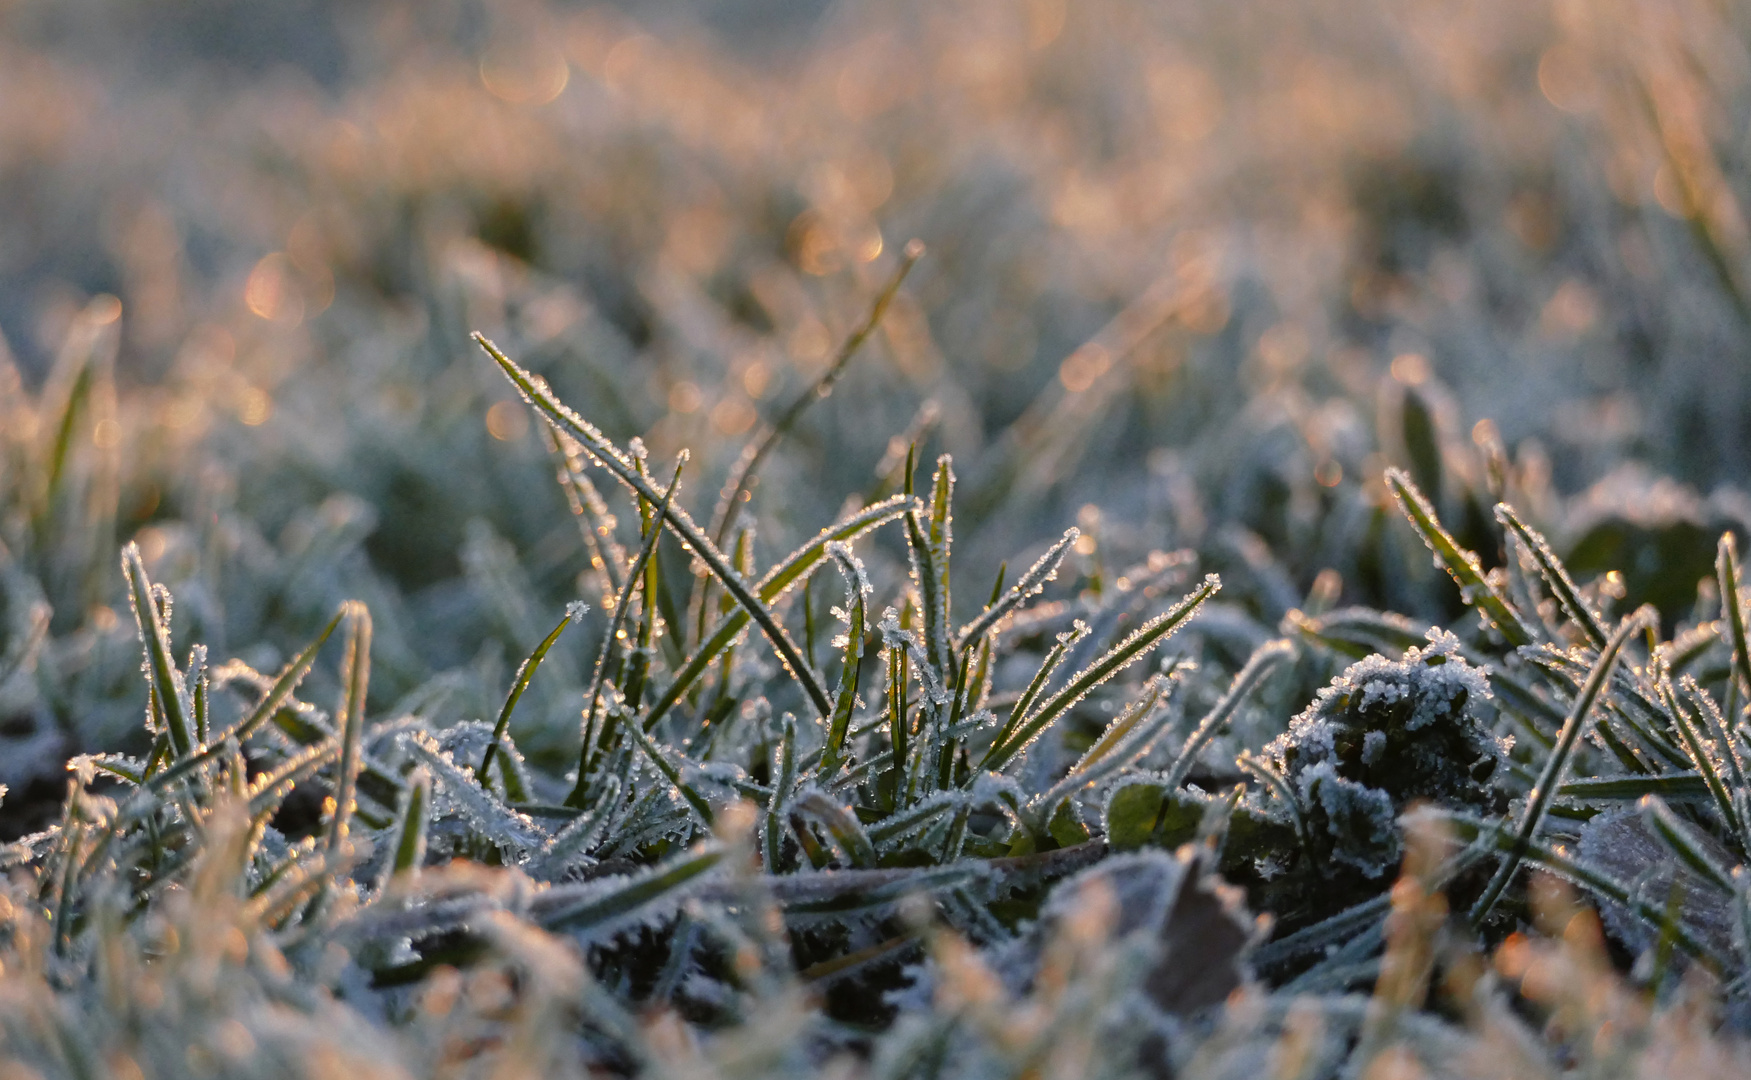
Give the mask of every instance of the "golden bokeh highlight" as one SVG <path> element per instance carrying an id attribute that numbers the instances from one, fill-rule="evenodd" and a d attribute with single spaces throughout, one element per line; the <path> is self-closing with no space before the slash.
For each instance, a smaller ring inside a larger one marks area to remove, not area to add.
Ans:
<path id="1" fill-rule="evenodd" d="M 485 425 L 490 435 L 500 442 L 514 442 L 522 439 L 529 432 L 528 408 L 519 402 L 509 401 L 498 401 L 486 410 Z"/>

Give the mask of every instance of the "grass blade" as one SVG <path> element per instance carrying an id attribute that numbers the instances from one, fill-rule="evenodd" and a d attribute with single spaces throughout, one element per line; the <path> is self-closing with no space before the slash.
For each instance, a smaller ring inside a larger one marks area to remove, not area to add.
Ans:
<path id="1" fill-rule="evenodd" d="M 1626 618 L 1607 642 L 1578 693 L 1536 784 L 1528 796 L 1526 807 L 1516 833 L 1516 838 L 1489 884 L 1471 909 L 1470 920 L 1475 927 L 1487 918 L 1518 867 L 1560 786 L 1571 755 L 1583 732 L 1592 709 L 1609 680 L 1620 652 L 1629 639 L 1658 617 L 1652 608 L 1644 607 Z"/>
<path id="2" fill-rule="evenodd" d="M 1518 539 L 1533 559 L 1546 583 L 1569 618 L 1581 628 L 1589 646 L 1599 650 L 1606 642 L 1608 635 L 1598 616 L 1583 599 L 1566 569 L 1550 548 L 1544 536 L 1525 524 L 1510 505 L 1501 502 L 1494 508 L 1498 521 Z"/>
<path id="3" fill-rule="evenodd" d="M 1403 471 L 1393 468 L 1386 471 L 1386 481 L 1405 515 L 1435 556 L 1438 567 L 1445 569 L 1459 588 L 1466 604 L 1479 610 L 1513 646 L 1527 645 L 1536 640 L 1536 636 L 1509 603 L 1485 577 L 1476 554 L 1462 548 L 1441 525 L 1432 506 Z"/>
<path id="4" fill-rule="evenodd" d="M 577 782 L 567 801 L 569 805 L 580 805 L 588 784 L 597 716 L 599 711 L 607 664 L 629 609 L 633 593 L 645 579 L 643 571 L 650 562 L 662 534 L 661 528 L 653 525 L 649 530 L 634 564 L 628 571 L 615 602 L 614 612 L 600 645 L 585 711 L 584 735 L 580 755 Z M 677 460 L 672 481 L 660 500 L 659 515 L 669 507 L 678 487 L 679 475 L 688 456 L 684 450 Z"/>
<path id="5" fill-rule="evenodd" d="M 738 461 L 731 482 L 726 485 L 713 517 L 711 533 L 718 546 L 725 543 L 737 510 L 760 465 L 813 402 L 827 397 L 853 357 L 880 323 L 887 309 L 913 267 L 924 252 L 924 244 L 915 238 L 906 245 L 899 265 L 872 305 L 865 319 L 842 344 L 834 359 L 811 387 L 796 398 Z"/>
<path id="6" fill-rule="evenodd" d="M 833 706 L 824 689 L 804 662 L 799 650 L 768 607 L 759 600 L 713 542 L 700 530 L 683 508 L 671 505 L 663 512 L 663 520 L 689 550 L 707 566 L 716 579 L 760 627 L 789 674 L 800 684 L 821 717 L 829 715 Z M 663 502 L 661 494 L 639 472 L 630 457 L 558 399 L 543 381 L 520 368 L 481 334 L 473 337 L 501 368 L 523 396 L 549 422 L 573 438 L 628 487 L 654 505 Z"/>
<path id="7" fill-rule="evenodd" d="M 1071 679 L 1069 684 L 1042 705 L 1013 731 L 1007 740 L 994 743 L 981 765 L 984 770 L 1001 771 L 1035 738 L 1090 691 L 1128 666 L 1185 623 L 1203 603 L 1220 589 L 1220 578 L 1208 574 L 1202 585 L 1173 608 L 1143 625 Z"/>
<path id="8" fill-rule="evenodd" d="M 417 876 L 425 861 L 432 781 L 430 772 L 423 766 L 414 769 L 408 776 L 394 828 L 396 839 L 393 857 L 388 864 L 378 888 L 383 889 L 393 880 L 404 875 Z"/>
<path id="9" fill-rule="evenodd" d="M 340 757 L 334 797 L 335 806 L 328 830 L 326 847 L 331 854 L 339 851 L 346 840 L 350 818 L 354 812 L 358 774 L 360 769 L 365 707 L 370 671 L 370 651 L 372 636 L 372 622 L 368 609 L 356 600 L 344 604 L 343 618 L 346 625 L 341 674 L 342 694 L 336 710 L 335 725 L 340 741 Z"/>
<path id="10" fill-rule="evenodd" d="M 1065 532 L 1061 539 L 1036 561 L 1008 592 L 995 599 L 978 618 L 960 629 L 956 639 L 956 648 L 965 648 L 968 643 L 979 639 L 1022 603 L 1041 592 L 1047 584 L 1054 580 L 1064 558 L 1081 534 L 1079 529 L 1073 527 Z"/>
<path id="11" fill-rule="evenodd" d="M 515 707 L 549 650 L 574 619 L 580 618 L 588 608 L 579 601 L 567 606 L 566 613 L 555 627 L 518 668 L 510 690 L 496 722 L 478 772 L 483 784 L 490 783 L 489 770 L 497 753 L 500 741 L 507 736 L 509 722 Z"/>
<path id="12" fill-rule="evenodd" d="M 1199 755 L 1210 740 L 1216 736 L 1236 709 L 1279 664 L 1294 655 L 1294 648 L 1288 641 L 1278 640 L 1266 644 L 1256 650 L 1233 680 L 1227 692 L 1201 721 L 1191 735 L 1167 773 L 1163 786 L 1169 791 L 1176 790 L 1189 774 Z"/>
<path id="13" fill-rule="evenodd" d="M 824 564 L 827 547 L 834 543 L 847 543 L 864 533 L 904 514 L 914 501 L 909 495 L 899 495 L 869 506 L 822 532 L 767 573 L 754 588 L 755 595 L 766 604 L 773 603 Z M 670 710 L 723 652 L 731 646 L 750 621 L 749 611 L 739 608 L 724 617 L 692 657 L 684 663 L 671 684 L 651 707 L 644 720 L 647 731 Z"/>
<path id="14" fill-rule="evenodd" d="M 122 561 L 140 639 L 145 651 L 147 676 L 166 724 L 174 756 L 180 758 L 191 754 L 195 747 L 194 731 L 180 673 L 173 659 L 168 626 L 160 608 L 156 591 L 146 572 L 138 545 L 131 542 L 123 548 Z"/>
<path id="15" fill-rule="evenodd" d="M 820 774 L 829 777 L 839 769 L 844 759 L 844 751 L 856 702 L 866 629 L 866 595 L 871 589 L 861 564 L 846 545 L 835 541 L 827 546 L 827 553 L 835 561 L 846 580 L 847 598 L 844 613 L 847 624 L 840 684 L 819 767 Z"/>

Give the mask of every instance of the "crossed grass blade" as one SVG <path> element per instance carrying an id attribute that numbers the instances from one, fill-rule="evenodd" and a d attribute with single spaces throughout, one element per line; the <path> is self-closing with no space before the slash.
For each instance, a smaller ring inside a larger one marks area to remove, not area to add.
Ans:
<path id="1" fill-rule="evenodd" d="M 1474 926 L 1481 925 L 1493 910 L 1533 840 L 1557 793 L 1574 748 L 1583 733 L 1592 710 L 1608 683 L 1620 652 L 1633 635 L 1642 631 L 1658 615 L 1650 608 L 1642 608 L 1623 621 L 1601 651 L 1579 692 L 1534 787 L 1528 796 L 1525 810 L 1515 832 L 1515 837 L 1496 873 L 1471 909 L 1470 920 Z"/>
<path id="2" fill-rule="evenodd" d="M 1072 678 L 1068 684 L 1017 725 L 1007 739 L 996 742 L 980 764 L 981 770 L 1000 771 L 1060 716 L 1082 699 L 1087 693 L 1121 671 L 1162 640 L 1182 626 L 1221 586 L 1220 579 L 1214 574 L 1207 576 L 1203 584 L 1168 611 L 1144 624 Z"/>
<path id="3" fill-rule="evenodd" d="M 1511 646 L 1521 646 L 1533 643 L 1538 637 L 1494 585 L 1488 581 L 1475 554 L 1461 547 L 1440 523 L 1432 505 L 1406 474 L 1395 468 L 1386 471 L 1386 481 L 1402 511 L 1434 555 L 1439 566 L 1446 571 L 1458 586 L 1467 605 L 1475 608 L 1494 625 Z"/>
<path id="4" fill-rule="evenodd" d="M 698 527 L 682 507 L 670 505 L 661 516 L 664 523 L 691 552 L 701 559 L 722 587 L 740 604 L 765 634 L 789 675 L 800 685 L 821 717 L 831 714 L 831 700 L 772 611 L 759 600 L 713 542 Z M 510 381 L 545 420 L 573 438 L 632 491 L 654 505 L 662 502 L 662 494 L 639 472 L 630 458 L 595 428 L 558 400 L 542 381 L 520 368 L 481 334 L 472 337 L 502 369 Z"/>

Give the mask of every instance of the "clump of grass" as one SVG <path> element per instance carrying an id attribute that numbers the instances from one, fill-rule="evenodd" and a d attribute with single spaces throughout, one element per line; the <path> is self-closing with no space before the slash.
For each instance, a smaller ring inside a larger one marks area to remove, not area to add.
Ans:
<path id="1" fill-rule="evenodd" d="M 762 571 L 743 532 L 727 553 L 684 508 L 684 455 L 665 480 L 566 405 L 543 381 L 481 337 L 481 347 L 568 453 L 561 480 L 607 514 L 587 475 L 598 467 L 624 494 L 637 543 L 594 543 L 608 610 L 572 605 L 518 668 L 493 722 L 444 723 L 420 702 L 386 714 L 371 704 L 375 620 L 367 604 L 348 600 L 274 675 L 209 657 L 173 633 L 172 598 L 132 543 L 121 558 L 142 663 L 146 750 L 75 758 L 56 823 L 8 847 L 7 1055 L 35 1069 L 73 1074 L 327 1074 L 335 1069 L 660 1073 L 689 1067 L 746 1076 L 842 1069 L 900 1076 L 1043 1069 L 1066 1075 L 1227 1074 L 1251 1053 L 1297 1059 L 1297 1076 L 1366 1070 L 1380 1061 L 1478 1060 L 1504 1038 L 1535 1057 L 1510 1008 L 1569 1010 L 1564 989 L 1526 983 L 1537 964 L 1582 966 L 1596 1001 L 1648 1001 L 1607 1053 L 1655 1060 L 1700 994 L 1743 1007 L 1744 822 L 1751 803 L 1737 727 L 1747 662 L 1735 542 L 1723 536 L 1717 566 L 1721 617 L 1667 641 L 1651 609 L 1632 612 L 1615 629 L 1538 533 L 1503 504 L 1508 563 L 1485 572 L 1405 474 L 1388 475 L 1409 522 L 1477 615 L 1443 630 L 1357 607 L 1292 617 L 1221 687 L 1170 647 L 1221 587 L 1177 558 L 1125 573 L 1128 586 L 1040 602 L 1078 537 L 1073 531 L 958 629 L 953 624 L 955 470 L 945 455 L 921 498 L 912 485 L 847 515 Z M 531 766 L 517 743 L 515 713 L 573 624 L 604 620 L 588 690 L 576 698 L 573 768 Z M 1273 742 L 1223 761 L 1237 719 L 1287 671 L 1313 674 L 1362 651 Z M 1554 881 L 1569 881 L 1610 914 L 1619 946 L 1642 949 L 1626 990 L 1599 933 Z M 909 573 L 879 598 L 857 549 L 885 530 L 907 549 Z M 845 583 L 838 630 L 823 644 L 804 588 L 831 564 Z M 1464 1024 L 1422 1011 L 1439 969 Z M 303 696 L 332 652 L 331 708 Z M 1562 945 L 1531 944 L 1520 928 L 1556 919 Z M 1477 961 L 1477 945 L 1500 946 L 1493 977 Z M 295 807 L 307 791 L 324 793 L 315 817 Z"/>

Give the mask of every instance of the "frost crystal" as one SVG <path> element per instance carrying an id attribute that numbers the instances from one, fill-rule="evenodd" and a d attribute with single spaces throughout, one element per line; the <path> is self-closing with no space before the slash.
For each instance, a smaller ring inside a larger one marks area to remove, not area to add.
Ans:
<path id="1" fill-rule="evenodd" d="M 1485 672 L 1463 660 L 1457 638 L 1439 629 L 1429 631 L 1427 647 L 1409 649 L 1399 662 L 1376 654 L 1353 665 L 1318 694 L 1310 707 L 1292 720 L 1288 731 L 1265 747 L 1274 766 L 1290 781 L 1310 833 L 1311 854 L 1329 872 L 1346 865 L 1373 879 L 1389 873 L 1397 862 L 1399 849 L 1394 820 L 1407 804 L 1419 798 L 1457 807 L 1493 810 L 1500 798 L 1488 782 L 1508 750 L 1476 714 L 1477 705 L 1491 696 Z"/>

